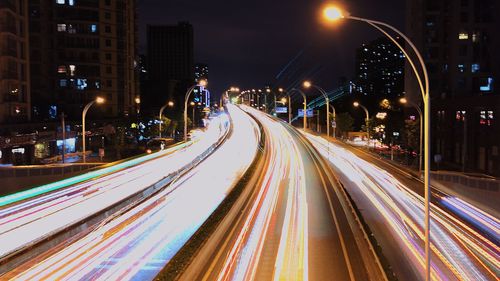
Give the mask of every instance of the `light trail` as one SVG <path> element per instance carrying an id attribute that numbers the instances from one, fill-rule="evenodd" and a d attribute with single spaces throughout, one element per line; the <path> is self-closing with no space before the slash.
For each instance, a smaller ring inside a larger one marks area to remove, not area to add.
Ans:
<path id="1" fill-rule="evenodd" d="M 389 173 L 362 159 L 345 149 L 333 143 L 328 143 L 325 139 L 309 134 L 305 134 L 313 144 L 351 183 L 345 185 L 358 188 L 371 205 L 383 218 L 394 238 L 402 247 L 412 262 L 419 265 L 420 274 L 424 273 L 423 246 L 423 219 L 424 213 L 423 198 L 395 178 Z M 465 280 L 495 280 L 499 274 L 499 246 L 485 238 L 482 234 L 464 224 L 437 205 L 432 203 L 432 214 L 431 247 L 434 254 L 432 266 L 432 279 L 439 280 L 454 278 Z M 489 230 L 498 238 L 498 220 L 484 212 L 465 202 L 453 197 L 446 197 L 445 204 L 465 213 L 470 217 L 476 219 L 476 223 Z"/>
<path id="2" fill-rule="evenodd" d="M 81 221 L 90 216 L 101 211 L 114 204 L 123 200 L 160 181 L 169 175 L 173 175 L 184 167 L 188 165 L 202 153 L 219 140 L 227 132 L 220 125 L 228 121 L 226 114 L 212 120 L 212 125 L 188 146 L 182 145 L 138 159 L 131 160 L 132 164 L 125 162 L 117 172 L 109 173 L 108 167 L 102 171 L 90 172 L 91 176 L 98 176 L 95 179 L 15 204 L 6 206 L 0 211 L 0 258 L 5 256 L 62 229 L 68 226 Z M 124 166 L 131 167 L 123 170 Z"/>
<path id="3" fill-rule="evenodd" d="M 184 244 L 210 215 L 230 192 L 235 184 L 248 168 L 256 154 L 259 138 L 259 134 L 256 123 L 240 110 L 228 105 L 234 124 L 233 132 L 223 144 L 211 155 L 188 173 L 164 190 L 70 245 L 60 247 L 24 265 L 0 278 L 21 280 L 38 279 L 87 280 L 151 280 Z M 247 149 L 241 149 L 243 145 Z"/>
<path id="4" fill-rule="evenodd" d="M 297 146 L 290 134 L 283 125 L 260 112 L 249 107 L 243 107 L 261 122 L 268 138 L 265 148 L 270 150 L 269 164 L 264 173 L 264 178 L 261 186 L 257 187 L 259 191 L 242 227 L 237 234 L 236 239 L 231 248 L 219 273 L 218 280 L 255 280 L 264 245 L 269 238 L 272 221 L 281 220 L 277 216 L 277 211 L 279 204 L 285 204 L 285 211 L 281 230 L 271 229 L 281 233 L 277 253 L 275 253 L 275 269 L 272 275 L 274 280 L 308 280 L 308 216 L 305 183 L 304 165 Z M 279 201 L 280 193 L 284 193 L 284 201 Z"/>

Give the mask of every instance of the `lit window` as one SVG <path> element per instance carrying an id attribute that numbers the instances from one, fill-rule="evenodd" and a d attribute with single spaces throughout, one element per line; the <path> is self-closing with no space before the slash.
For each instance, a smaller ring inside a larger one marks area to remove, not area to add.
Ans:
<path id="1" fill-rule="evenodd" d="M 460 41 L 461 40 L 466 40 L 470 37 L 469 36 L 467 32 L 460 32 L 458 37 Z"/>
<path id="2" fill-rule="evenodd" d="M 69 65 L 70 72 L 70 76 L 74 76 L 75 75 L 76 67 L 75 65 Z"/>
<path id="3" fill-rule="evenodd" d="M 464 121 L 465 119 L 466 111 L 456 111 L 456 120 L 459 121 Z"/>
<path id="4" fill-rule="evenodd" d="M 65 0 L 56 0 L 56 3 L 59 4 L 65 4 Z"/>
<path id="5" fill-rule="evenodd" d="M 50 105 L 49 110 L 49 118 L 52 119 L 56 119 L 57 117 L 57 106 L 55 105 Z"/>
<path id="6" fill-rule="evenodd" d="M 67 87 L 67 79 L 60 79 L 59 84 L 60 87 Z"/>
<path id="7" fill-rule="evenodd" d="M 60 65 L 58 68 L 58 73 L 67 73 L 67 69 L 65 65 Z"/>
<path id="8" fill-rule="evenodd" d="M 480 111 L 480 124 L 482 125 L 491 126 L 494 118 L 494 114 L 492 110 L 489 110 L 485 111 Z"/>
<path id="9" fill-rule="evenodd" d="M 485 78 L 481 79 L 480 90 L 480 91 L 485 92 L 491 92 L 493 89 L 493 78 L 489 77 L 487 78 Z"/>
<path id="10" fill-rule="evenodd" d="M 459 72 L 464 73 L 465 71 L 465 65 L 463 64 L 459 64 L 458 67 Z"/>
<path id="11" fill-rule="evenodd" d="M 67 28 L 68 33 L 75 34 L 76 32 L 76 28 L 74 27 L 72 26 L 74 25 L 69 24 Z"/>
<path id="12" fill-rule="evenodd" d="M 60 32 L 65 32 L 66 30 L 66 24 L 57 24 L 57 31 Z"/>
<path id="13" fill-rule="evenodd" d="M 476 73 L 479 72 L 480 68 L 480 65 L 476 63 L 474 64 L 472 64 L 471 67 L 471 71 L 472 73 Z"/>
<path id="14" fill-rule="evenodd" d="M 95 83 L 95 87 L 96 89 L 100 89 L 100 81 L 96 81 Z"/>
<path id="15" fill-rule="evenodd" d="M 474 32 L 472 35 L 472 42 L 476 43 L 479 42 L 479 38 L 480 38 L 479 32 Z"/>
<path id="16" fill-rule="evenodd" d="M 91 24 L 90 26 L 90 30 L 92 33 L 96 33 L 97 31 L 97 25 L 95 24 Z"/>
<path id="17" fill-rule="evenodd" d="M 72 0 L 68 0 L 68 4 L 71 6 L 74 6 L 75 3 L 74 2 L 76 1 Z"/>
<path id="18" fill-rule="evenodd" d="M 88 85 L 87 84 L 87 79 L 76 79 L 76 89 L 79 90 L 84 90 L 86 89 Z"/>

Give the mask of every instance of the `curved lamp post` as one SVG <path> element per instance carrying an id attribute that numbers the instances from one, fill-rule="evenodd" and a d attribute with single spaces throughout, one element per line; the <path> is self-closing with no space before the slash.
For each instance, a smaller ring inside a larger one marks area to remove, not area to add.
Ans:
<path id="1" fill-rule="evenodd" d="M 278 91 L 281 93 L 285 93 L 287 95 L 288 99 L 288 123 L 291 124 L 292 115 L 291 108 L 291 96 L 289 92 L 284 90 L 283 88 L 279 88 Z"/>
<path id="2" fill-rule="evenodd" d="M 305 81 L 303 84 L 304 87 L 308 89 L 312 87 L 316 89 L 322 94 L 325 99 L 326 107 L 326 121 L 327 133 L 327 137 L 329 137 L 329 127 L 330 129 L 329 114 L 330 110 L 329 109 L 329 99 L 327 93 L 320 87 L 311 83 L 310 81 Z"/>
<path id="3" fill-rule="evenodd" d="M 105 99 L 101 97 L 97 97 L 96 99 L 88 103 L 84 108 L 82 114 L 82 147 L 83 163 L 86 163 L 86 153 L 85 155 L 86 149 L 86 137 L 85 120 L 87 112 L 93 104 L 98 103 L 96 104 L 101 104 L 105 102 Z"/>
<path id="4" fill-rule="evenodd" d="M 329 21 L 333 21 L 341 19 L 350 19 L 365 22 L 372 26 L 381 32 L 386 36 L 402 51 L 410 65 L 417 79 L 423 100 L 424 108 L 424 149 L 425 153 L 424 162 L 424 182 L 425 204 L 425 276 L 425 280 L 428 281 L 431 279 L 431 266 L 430 261 L 431 257 L 430 240 L 430 154 L 430 111 L 431 107 L 430 100 L 428 72 L 423 58 L 413 42 L 404 34 L 396 28 L 386 23 L 350 15 L 333 6 L 329 6 L 323 10 L 324 17 Z M 420 74 L 411 58 L 403 47 L 398 43 L 396 39 L 386 32 L 382 27 L 388 28 L 403 38 L 408 45 L 412 49 L 420 64 L 420 70 L 423 74 L 424 78 L 424 85 L 422 81 Z"/>
<path id="5" fill-rule="evenodd" d="M 162 115 L 164 110 L 168 107 L 172 107 L 174 106 L 174 102 L 172 101 L 170 101 L 162 107 L 161 108 L 159 114 L 159 138 L 163 137 L 162 136 Z"/>
<path id="6" fill-rule="evenodd" d="M 419 174 L 422 170 L 422 153 L 423 139 L 422 141 L 423 135 L 423 114 L 419 106 L 416 104 L 410 101 L 405 98 L 402 98 L 398 101 L 402 104 L 407 104 L 413 107 L 417 110 L 418 113 L 420 118 L 419 123 L 420 128 L 419 143 Z"/>
<path id="7" fill-rule="evenodd" d="M 305 133 L 307 126 L 307 98 L 304 92 L 299 89 L 293 88 L 292 88 L 289 93 L 291 94 L 293 92 L 298 92 L 303 98 L 303 129 Z"/>
<path id="8" fill-rule="evenodd" d="M 369 150 L 370 144 L 369 145 L 370 140 L 369 122 L 370 117 L 369 116 L 369 112 L 367 108 L 359 103 L 360 102 L 355 102 L 353 103 L 354 107 L 360 107 L 365 111 L 366 117 L 365 121 L 367 132 L 367 144 Z"/>
<path id="9" fill-rule="evenodd" d="M 191 94 L 196 87 L 201 86 L 205 87 L 207 85 L 207 81 L 205 80 L 201 80 L 199 83 L 192 86 L 188 89 L 185 95 L 184 108 L 184 115 L 183 113 L 184 121 L 184 142 L 187 142 L 187 120 L 188 118 L 187 113 L 188 101 Z"/>

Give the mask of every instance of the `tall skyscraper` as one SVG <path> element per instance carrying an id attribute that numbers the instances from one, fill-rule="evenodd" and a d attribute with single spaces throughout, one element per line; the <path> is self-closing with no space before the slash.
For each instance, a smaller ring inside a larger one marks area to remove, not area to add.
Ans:
<path id="1" fill-rule="evenodd" d="M 194 73 L 195 77 L 195 82 L 198 83 L 202 80 L 207 80 L 208 82 L 209 74 L 209 70 L 208 65 L 200 63 L 198 63 L 195 65 L 195 69 Z"/>
<path id="2" fill-rule="evenodd" d="M 58 0 L 29 0 L 30 28 L 30 51 L 33 118 L 40 120 L 55 119 L 63 111 L 72 119 L 79 118 L 83 105 L 100 95 L 106 99 L 105 105 L 95 108 L 89 114 L 97 113 L 104 117 L 114 117 L 125 116 L 134 112 L 134 101 L 138 93 L 138 84 L 136 80 L 137 34 L 135 1 L 117 0 L 92 1 Z"/>
<path id="3" fill-rule="evenodd" d="M 156 112 L 156 109 L 166 102 L 171 100 L 178 104 L 184 103 L 184 95 L 188 87 L 192 86 L 194 81 L 194 38 L 192 25 L 186 22 L 181 22 L 176 25 L 148 25 L 147 30 L 147 55 L 150 87 L 151 91 L 144 93 L 143 98 L 145 107 L 144 110 Z"/>
<path id="4" fill-rule="evenodd" d="M 27 0 L 22 0 L 18 1 L 0 1 L 0 124 L 5 123 L 25 122 L 30 119 L 30 96 L 29 51 L 28 28 L 27 19 L 28 15 Z"/>
<path id="5" fill-rule="evenodd" d="M 407 0 L 407 24 L 406 31 L 424 56 L 430 78 L 430 95 L 432 103 L 432 154 L 442 156 L 441 167 L 453 168 L 458 170 L 475 171 L 500 175 L 500 125 L 497 120 L 500 116 L 500 93 L 498 87 L 500 68 L 500 37 L 498 33 L 500 21 L 497 15 L 500 13 L 500 2 L 495 0 L 426 1 L 418 0 Z M 412 71 L 407 67 L 405 82 L 406 92 L 417 102 L 421 102 L 421 96 Z"/>
<path id="6" fill-rule="evenodd" d="M 394 99 L 402 94 L 404 90 L 404 57 L 402 52 L 391 42 L 387 38 L 383 37 L 362 45 L 356 52 L 355 79 L 356 91 L 364 96 L 363 99 L 368 101 L 369 104 L 374 104 L 383 99 Z"/>

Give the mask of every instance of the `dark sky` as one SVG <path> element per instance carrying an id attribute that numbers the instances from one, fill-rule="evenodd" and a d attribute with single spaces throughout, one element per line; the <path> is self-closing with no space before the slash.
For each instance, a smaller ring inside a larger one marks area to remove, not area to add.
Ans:
<path id="1" fill-rule="evenodd" d="M 218 96 L 221 92 L 233 85 L 242 88 L 257 88 L 275 82 L 275 77 L 295 55 L 304 49 L 303 59 L 312 67 L 322 66 L 320 74 L 313 77 L 316 83 L 329 89 L 335 86 L 340 76 L 351 78 L 353 74 L 355 49 L 364 43 L 381 35 L 366 24 L 346 20 L 334 28 L 323 26 L 318 19 L 321 5 L 326 1 L 312 0 L 204 0 L 139 0 L 140 35 L 141 53 L 146 49 L 145 31 L 146 24 L 175 24 L 180 21 L 188 21 L 193 24 L 195 33 L 195 61 L 209 64 L 209 87 L 214 95 Z M 385 21 L 403 29 L 404 25 L 404 0 L 353 0 L 340 2 L 354 15 Z"/>

